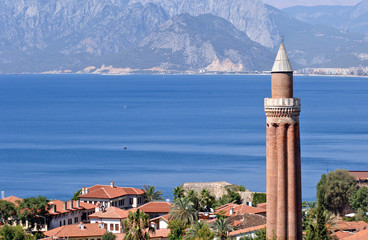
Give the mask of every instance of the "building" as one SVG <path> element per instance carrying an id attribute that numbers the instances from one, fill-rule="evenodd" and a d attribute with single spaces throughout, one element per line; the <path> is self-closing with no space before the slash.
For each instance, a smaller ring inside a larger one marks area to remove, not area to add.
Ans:
<path id="1" fill-rule="evenodd" d="M 265 98 L 265 111 L 267 119 L 266 135 L 267 167 L 267 236 L 271 239 L 276 235 L 278 239 L 285 240 L 297 240 L 302 239 L 302 221 L 301 198 L 301 171 L 299 117 L 301 106 L 300 99 L 293 97 L 293 72 L 282 40 L 275 62 L 271 71 L 272 79 L 272 98 Z"/>
<path id="2" fill-rule="evenodd" d="M 16 207 L 19 206 L 19 202 L 23 200 L 22 199 L 15 196 L 8 196 L 10 197 L 6 197 L 0 200 L 3 200 L 14 204 Z"/>
<path id="3" fill-rule="evenodd" d="M 144 200 L 144 195 L 145 191 L 141 189 L 130 187 L 118 187 L 114 185 L 114 182 L 111 182 L 110 185 L 97 185 L 87 188 L 82 188 L 82 193 L 78 196 L 81 202 L 84 202 L 94 204 L 100 203 L 104 208 L 111 207 L 117 207 L 122 209 L 126 209 L 135 208 L 143 204 Z"/>
<path id="4" fill-rule="evenodd" d="M 50 207 L 49 212 L 48 221 L 49 229 L 52 229 L 66 225 L 77 224 L 81 222 L 88 223 L 88 215 L 95 212 L 95 205 L 88 203 L 77 201 L 70 201 L 66 202 L 58 200 L 54 200 L 51 202 L 49 202 Z"/>
<path id="5" fill-rule="evenodd" d="M 97 211 L 94 213 L 88 216 L 90 220 L 91 223 L 103 223 L 103 228 L 108 231 L 115 233 L 121 233 L 122 227 L 121 222 L 122 220 L 127 218 L 130 212 L 135 212 L 136 210 L 137 209 L 123 210 L 122 209 L 115 207 L 109 207 L 102 211 Z"/>
<path id="6" fill-rule="evenodd" d="M 233 231 L 229 233 L 229 236 L 233 239 L 239 240 L 243 237 L 248 237 L 252 238 L 255 237 L 255 232 L 265 228 L 267 226 L 265 225 L 258 225 L 260 226 L 256 226 L 243 229 Z"/>
<path id="7" fill-rule="evenodd" d="M 168 202 L 149 202 L 137 208 L 139 209 L 148 215 L 149 215 L 150 219 L 151 219 L 168 214 L 172 206 L 172 203 Z"/>
<path id="8" fill-rule="evenodd" d="M 73 240 L 101 240 L 103 235 L 107 232 L 106 231 L 101 224 L 96 223 L 92 224 L 87 224 L 82 223 L 78 224 L 68 225 L 63 226 L 44 232 L 44 235 L 53 239 L 59 238 Z"/>

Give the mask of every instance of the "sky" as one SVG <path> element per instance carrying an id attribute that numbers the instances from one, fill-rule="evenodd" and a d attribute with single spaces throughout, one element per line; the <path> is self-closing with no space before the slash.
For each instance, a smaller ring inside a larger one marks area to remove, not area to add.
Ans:
<path id="1" fill-rule="evenodd" d="M 263 0 L 264 3 L 269 4 L 281 9 L 283 8 L 300 5 L 306 6 L 325 5 L 354 5 L 361 1 L 359 0 Z"/>

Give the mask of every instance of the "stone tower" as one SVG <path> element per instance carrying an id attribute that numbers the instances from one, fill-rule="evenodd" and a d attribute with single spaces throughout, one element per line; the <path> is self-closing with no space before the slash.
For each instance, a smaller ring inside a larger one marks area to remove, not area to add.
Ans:
<path id="1" fill-rule="evenodd" d="M 267 161 L 267 235 L 271 240 L 274 235 L 283 240 L 302 239 L 301 200 L 301 168 L 300 145 L 299 119 L 300 109 L 300 99 L 293 97 L 293 72 L 283 43 L 282 41 L 272 70 L 272 98 L 265 98 L 265 111 L 267 119 L 266 141 Z"/>

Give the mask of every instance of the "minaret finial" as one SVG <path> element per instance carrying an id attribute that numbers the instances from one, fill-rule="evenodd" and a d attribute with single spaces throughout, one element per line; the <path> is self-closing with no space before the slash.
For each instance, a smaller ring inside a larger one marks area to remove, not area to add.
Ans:
<path id="1" fill-rule="evenodd" d="M 284 41 L 284 34 L 282 32 L 281 39 L 281 43 L 285 42 Z"/>
<path id="2" fill-rule="evenodd" d="M 285 47 L 283 43 L 284 37 L 283 33 L 282 36 L 279 50 L 276 58 L 271 72 L 293 72 L 292 68 L 289 61 Z"/>

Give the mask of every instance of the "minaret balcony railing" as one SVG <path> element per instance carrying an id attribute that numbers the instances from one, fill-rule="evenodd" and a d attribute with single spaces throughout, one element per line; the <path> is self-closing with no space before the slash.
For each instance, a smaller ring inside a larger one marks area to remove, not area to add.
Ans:
<path id="1" fill-rule="evenodd" d="M 301 102 L 299 98 L 265 98 L 265 112 L 267 117 L 294 117 L 299 116 L 301 108 Z"/>

